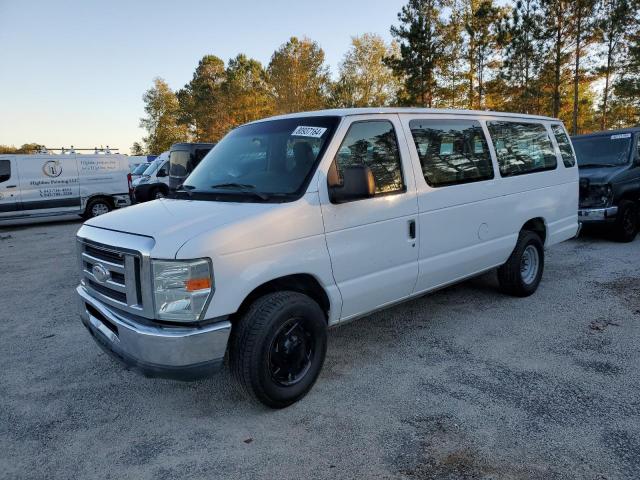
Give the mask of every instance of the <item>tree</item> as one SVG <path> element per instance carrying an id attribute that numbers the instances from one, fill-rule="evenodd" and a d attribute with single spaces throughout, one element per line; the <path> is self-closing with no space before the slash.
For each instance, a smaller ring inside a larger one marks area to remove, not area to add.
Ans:
<path id="1" fill-rule="evenodd" d="M 345 55 L 339 68 L 339 78 L 331 87 L 332 104 L 337 107 L 364 107 L 389 105 L 394 102 L 400 87 L 400 82 L 393 72 L 384 62 L 385 58 L 392 58 L 396 56 L 397 47 L 386 45 L 384 41 L 379 35 L 367 33 L 360 36 L 352 37 L 351 47 Z"/>
<path id="2" fill-rule="evenodd" d="M 479 109 L 483 108 L 483 90 L 485 78 L 485 71 L 497 47 L 497 29 L 504 12 L 495 6 L 492 0 L 468 0 L 465 18 L 465 30 L 468 38 L 467 45 L 467 63 L 468 68 L 469 108 L 474 108 L 474 104 Z M 474 77 L 478 84 L 477 103 L 473 102 L 476 96 Z"/>
<path id="3" fill-rule="evenodd" d="M 540 113 L 540 91 L 538 80 L 544 57 L 541 26 L 542 22 L 539 2 L 535 0 L 518 0 L 513 8 L 509 17 L 505 20 L 500 37 L 500 41 L 503 46 L 503 63 L 501 69 L 501 75 L 508 83 L 511 88 L 507 94 L 511 97 L 508 102 L 509 108 L 515 111 L 536 114 Z"/>
<path id="4" fill-rule="evenodd" d="M 189 134 L 187 126 L 179 123 L 180 111 L 178 100 L 175 94 L 164 80 L 158 77 L 154 81 L 154 86 L 144 93 L 143 100 L 145 105 L 144 109 L 146 114 L 140 121 L 140 127 L 147 129 L 147 136 L 143 138 L 146 151 L 152 153 L 159 153 L 168 150 L 173 143 L 189 140 Z"/>
<path id="5" fill-rule="evenodd" d="M 598 71 L 604 76 L 605 82 L 602 97 L 601 115 L 600 128 L 604 131 L 607 127 L 607 120 L 612 78 L 619 70 L 619 62 L 623 56 L 624 48 L 620 48 L 620 44 L 625 40 L 626 36 L 630 34 L 636 18 L 630 0 L 602 0 L 601 11 L 598 26 L 601 32 L 606 54 L 606 59 L 605 63 Z M 640 26 L 636 24 L 636 28 Z"/>
<path id="6" fill-rule="evenodd" d="M 34 154 L 40 151 L 45 148 L 45 146 L 37 143 L 27 143 L 29 144 L 24 144 L 20 147 L 11 146 L 5 145 L 0 145 L 0 154 Z"/>
<path id="7" fill-rule="evenodd" d="M 581 75 L 581 59 L 582 49 L 595 41 L 595 18 L 594 14 L 595 4 L 595 0 L 574 0 L 573 5 L 573 27 L 574 57 L 573 98 L 572 133 L 574 136 L 578 133 L 579 97 L 579 90 Z"/>
<path id="8" fill-rule="evenodd" d="M 142 146 L 138 141 L 134 142 L 130 150 L 131 155 L 137 156 L 144 155 L 144 150 Z"/>
<path id="9" fill-rule="evenodd" d="M 440 0 L 409 0 L 408 4 L 403 7 L 397 17 L 400 25 L 391 27 L 391 34 L 398 41 L 400 49 L 400 56 L 388 58 L 387 63 L 399 77 L 404 79 L 404 89 L 406 96 L 405 103 L 427 107 L 433 106 L 438 85 L 437 78 L 438 73 L 444 61 L 445 43 L 445 25 L 441 18 L 441 10 L 442 4 Z"/>
<path id="10" fill-rule="evenodd" d="M 464 81 L 464 68 L 463 61 L 466 50 L 466 44 L 464 36 L 464 0 L 447 0 L 444 4 L 449 10 L 449 21 L 444 26 L 444 51 L 442 55 L 442 62 L 439 69 L 439 73 L 442 83 L 439 89 L 438 97 L 440 98 L 442 104 L 450 108 L 460 108 L 466 105 L 463 100 L 465 90 Z"/>
<path id="11" fill-rule="evenodd" d="M 627 37 L 627 45 L 626 54 L 624 60 L 624 70 L 614 84 L 614 92 L 616 99 L 611 108 L 616 112 L 616 127 L 622 127 L 631 126 L 640 124 L 640 20 L 636 15 L 635 20 L 636 27 L 631 29 L 631 33 Z"/>
<path id="12" fill-rule="evenodd" d="M 262 118 L 271 115 L 274 109 L 274 102 L 269 90 L 265 72 L 259 61 L 248 58 L 243 53 L 230 60 L 225 73 L 225 79 L 221 89 L 220 107 L 226 112 L 225 129 L 228 130 L 238 125 Z"/>
<path id="13" fill-rule="evenodd" d="M 227 131 L 221 124 L 219 105 L 222 84 L 225 80 L 225 66 L 223 60 L 213 55 L 205 55 L 199 62 L 191 81 L 187 84 L 177 94 L 180 106 L 180 122 L 188 127 L 189 131 L 196 140 L 205 142 L 217 140 Z"/>
<path id="14" fill-rule="evenodd" d="M 289 41 L 282 45 L 272 55 L 267 71 L 268 80 L 274 96 L 276 113 L 287 113 L 320 109 L 325 107 L 330 83 L 329 71 L 326 65 L 324 52 L 316 42 L 306 38 L 300 40 L 292 36 Z"/>
<path id="15" fill-rule="evenodd" d="M 561 91 L 563 84 L 563 73 L 570 59 L 570 55 L 567 51 L 567 47 L 571 37 L 571 26 L 572 2 L 568 0 L 542 0 L 542 14 L 544 21 L 544 28 L 543 33 L 545 37 L 550 43 L 551 65 L 553 74 L 552 79 L 552 116 L 558 117 L 562 106 L 562 101 Z"/>

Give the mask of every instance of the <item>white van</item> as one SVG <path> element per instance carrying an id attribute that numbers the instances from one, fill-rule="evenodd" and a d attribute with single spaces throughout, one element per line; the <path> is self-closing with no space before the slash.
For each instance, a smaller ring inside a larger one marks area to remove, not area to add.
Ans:
<path id="1" fill-rule="evenodd" d="M 169 160 L 169 152 L 165 152 L 149 164 L 140 177 L 133 180 L 132 185 L 133 189 L 132 200 L 135 202 L 142 202 L 166 197 L 169 193 L 169 171 L 170 167 Z"/>
<path id="2" fill-rule="evenodd" d="M 573 149 L 561 121 L 552 118 L 489 112 L 422 109 L 344 109 L 274 117 L 236 128 L 209 152 L 172 199 L 158 200 L 90 220 L 77 233 L 83 280 L 78 288 L 83 322 L 100 346 L 127 365 L 148 375 L 187 379 L 209 374 L 221 366 L 227 354 L 232 372 L 248 393 L 273 408 L 285 407 L 304 396 L 314 384 L 324 361 L 328 328 L 496 268 L 502 291 L 519 297 L 534 293 L 543 274 L 545 248 L 575 236 L 578 230 L 578 174 Z"/>
<path id="3" fill-rule="evenodd" d="M 94 217 L 118 208 L 130 205 L 128 176 L 129 170 L 127 157 L 119 154 L 106 154 L 88 155 L 71 153 L 58 155 L 46 154 L 24 155 L 0 155 L 0 221 L 5 220 L 71 214 L 80 214 L 87 218 Z"/>

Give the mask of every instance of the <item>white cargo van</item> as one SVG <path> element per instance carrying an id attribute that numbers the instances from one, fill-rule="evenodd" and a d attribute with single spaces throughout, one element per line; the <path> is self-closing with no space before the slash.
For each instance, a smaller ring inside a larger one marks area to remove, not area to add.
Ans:
<path id="1" fill-rule="evenodd" d="M 23 155 L 0 155 L 0 220 L 73 214 L 80 214 L 88 218 L 100 215 L 116 208 L 130 205 L 128 177 L 129 168 L 126 156 L 118 154 L 79 154 L 72 153 L 59 155 L 45 154 Z"/>
<path id="2" fill-rule="evenodd" d="M 501 113 L 420 109 L 348 109 L 304 113 L 270 118 L 236 128 L 211 150 L 171 199 L 157 200 L 87 221 L 77 234 L 82 273 L 79 293 L 82 321 L 100 346 L 127 365 L 148 375 L 184 379 L 196 378 L 214 372 L 228 355 L 230 368 L 248 393 L 273 408 L 288 406 L 306 394 L 316 380 L 325 358 L 327 328 L 496 268 L 502 291 L 519 297 L 535 293 L 543 273 L 545 248 L 577 235 L 578 175 L 574 154 L 561 121 L 552 118 Z"/>

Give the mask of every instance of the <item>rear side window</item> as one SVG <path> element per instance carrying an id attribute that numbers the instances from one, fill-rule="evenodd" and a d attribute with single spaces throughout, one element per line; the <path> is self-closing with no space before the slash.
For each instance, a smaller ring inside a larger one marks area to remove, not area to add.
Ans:
<path id="1" fill-rule="evenodd" d="M 364 165 L 369 167 L 375 179 L 375 194 L 387 194 L 400 192 L 405 190 L 402 173 L 400 157 L 396 134 L 392 124 L 387 121 L 363 121 L 352 124 L 336 156 L 335 161 L 338 177 L 342 180 L 342 171 L 344 167 Z"/>
<path id="2" fill-rule="evenodd" d="M 0 160 L 0 182 L 8 181 L 11 177 L 11 164 L 10 160 Z"/>
<path id="3" fill-rule="evenodd" d="M 565 167 L 573 167 L 576 162 L 571 146 L 569 139 L 561 125 L 555 124 L 550 127 L 551 128 L 558 144 Z"/>
<path id="4" fill-rule="evenodd" d="M 485 135 L 479 122 L 467 120 L 411 120 L 410 128 L 422 168 L 424 177 L 428 184 L 434 187 L 473 182 L 491 179 L 495 176 Z"/>
<path id="5" fill-rule="evenodd" d="M 557 167 L 557 157 L 546 129 L 542 124 L 532 123 L 524 123 L 501 121 L 489 121 L 487 125 L 496 153 L 501 175 L 505 177 L 531 173 L 554 169 Z"/>

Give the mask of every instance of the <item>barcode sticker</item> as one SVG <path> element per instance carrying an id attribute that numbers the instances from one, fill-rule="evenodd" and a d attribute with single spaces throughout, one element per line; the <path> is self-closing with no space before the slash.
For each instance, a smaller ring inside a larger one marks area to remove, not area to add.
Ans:
<path id="1" fill-rule="evenodd" d="M 320 138 L 328 128 L 319 127 L 303 126 L 299 126 L 293 131 L 292 136 L 303 136 L 305 137 Z"/>
<path id="2" fill-rule="evenodd" d="M 619 134 L 611 135 L 610 139 L 613 140 L 627 138 L 631 138 L 631 133 L 626 133 L 622 134 Z"/>

